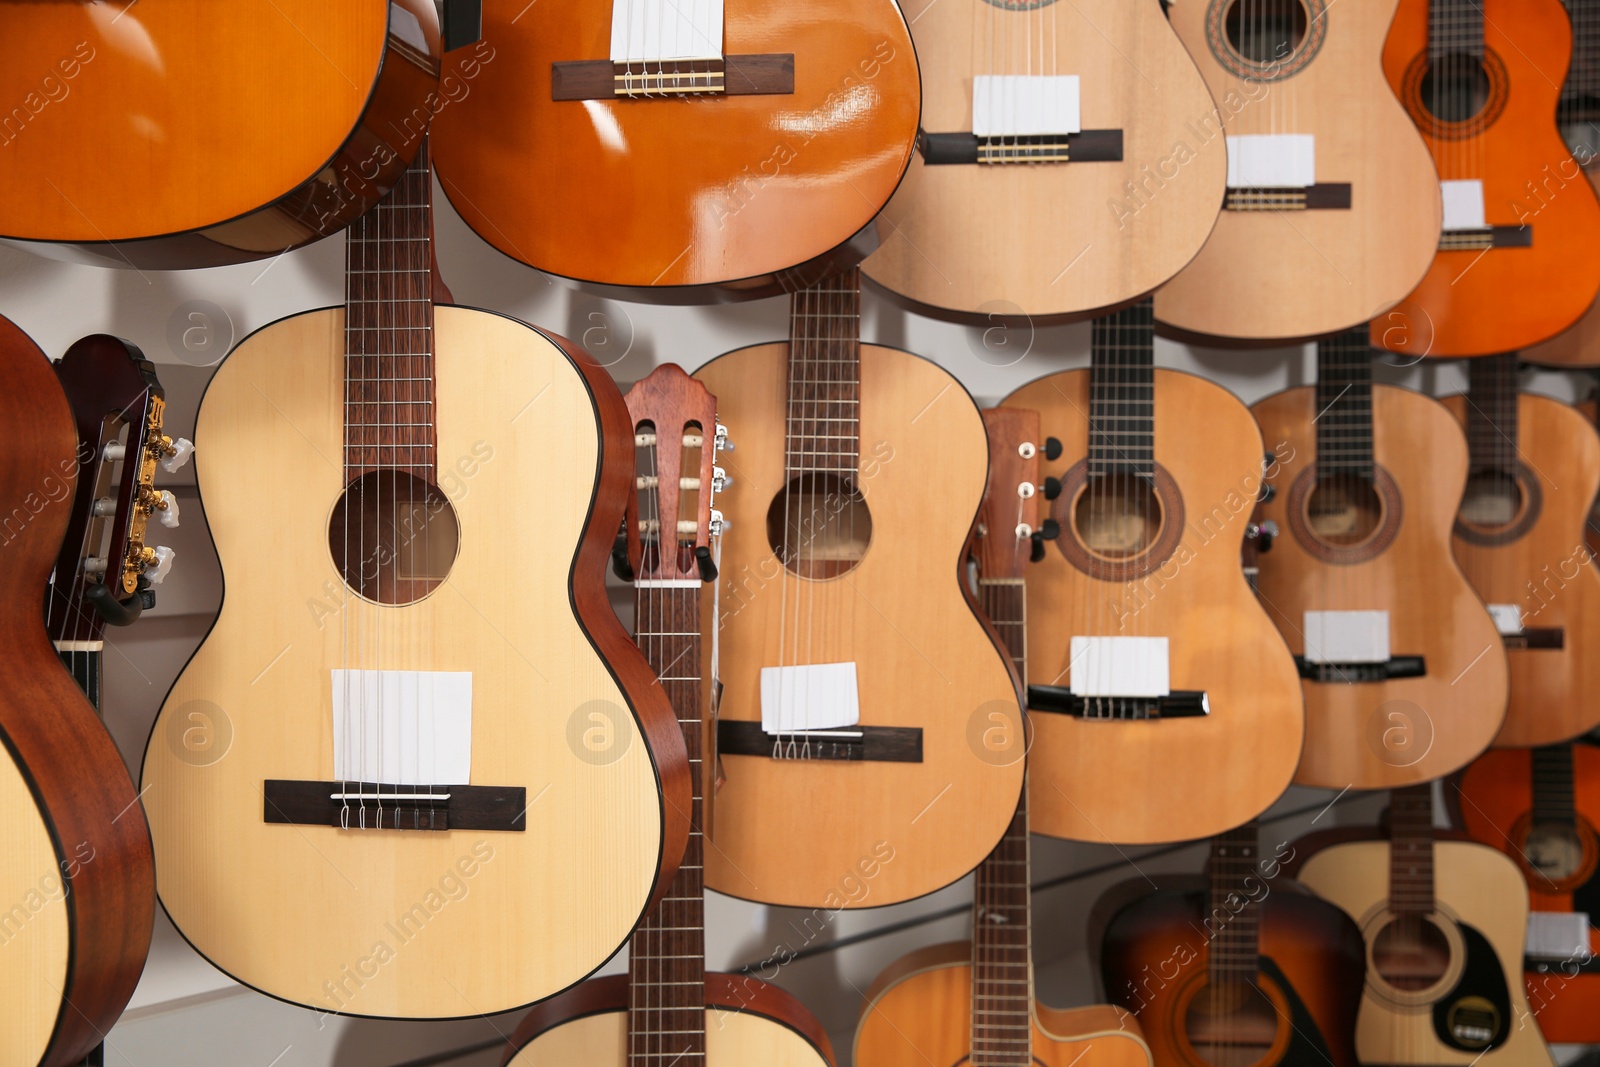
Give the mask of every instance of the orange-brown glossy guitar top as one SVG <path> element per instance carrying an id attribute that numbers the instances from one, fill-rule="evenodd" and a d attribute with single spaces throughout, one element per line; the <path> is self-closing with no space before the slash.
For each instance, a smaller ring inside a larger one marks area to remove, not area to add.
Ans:
<path id="1" fill-rule="evenodd" d="M 554 64 L 605 61 L 609 55 L 614 6 L 604 0 L 529 5 L 525 0 L 490 0 L 484 6 L 484 39 L 494 58 L 480 62 L 472 57 L 445 72 L 470 82 L 470 91 L 439 113 L 431 144 L 443 189 L 469 226 L 501 252 L 544 271 L 641 299 L 696 300 L 702 295 L 681 288 L 714 285 L 749 296 L 771 291 L 772 273 L 832 253 L 870 222 L 894 191 L 909 162 L 918 123 L 920 88 L 917 60 L 903 16 L 892 0 L 816 0 L 802 5 L 729 0 L 720 41 L 730 89 L 739 82 L 736 56 L 792 56 L 792 90 L 782 91 L 781 73 L 766 92 L 554 100 Z M 662 18 L 679 10 L 665 3 Z"/>
<path id="2" fill-rule="evenodd" d="M 1482 221 L 1472 219 L 1470 210 L 1453 224 L 1447 196 L 1446 227 L 1436 259 L 1414 293 L 1373 323 L 1372 343 L 1402 353 L 1443 357 L 1475 356 L 1518 349 L 1545 341 L 1575 322 L 1600 292 L 1600 259 L 1589 253 L 1600 239 L 1600 204 L 1563 141 L 1555 122 L 1558 98 L 1572 49 L 1572 26 L 1559 0 L 1401 0 L 1383 55 L 1385 75 L 1427 140 L 1442 181 L 1481 181 Z M 1429 44 L 1430 5 L 1453 30 Z M 1443 53 L 1430 64 L 1430 50 Z"/>
<path id="3" fill-rule="evenodd" d="M 438 94 L 438 14 L 428 0 L 269 0 L 58 3 L 0 0 L 0 22 L 14 58 L 0 67 L 0 235 L 48 255 L 145 268 L 202 267 L 269 256 L 341 230 L 385 194 L 415 155 Z"/>

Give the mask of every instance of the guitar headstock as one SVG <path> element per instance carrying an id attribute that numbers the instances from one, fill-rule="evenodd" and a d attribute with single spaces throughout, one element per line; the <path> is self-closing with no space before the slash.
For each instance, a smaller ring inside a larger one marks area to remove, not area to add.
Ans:
<path id="1" fill-rule="evenodd" d="M 147 544 L 151 517 L 167 528 L 178 526 L 178 505 L 172 494 L 155 486 L 158 469 L 174 473 L 187 461 L 194 448 L 186 439 L 174 440 L 164 433 L 165 399 L 153 366 L 133 344 L 102 334 L 79 339 L 54 366 L 71 406 L 79 435 L 77 489 L 67 533 L 57 562 L 46 619 L 52 637 L 59 642 L 98 642 L 107 621 L 122 626 L 138 616 L 149 588 L 163 580 L 172 564 L 172 550 Z"/>
<path id="2" fill-rule="evenodd" d="M 708 581 L 715 577 L 711 547 L 723 521 L 714 507 L 714 497 L 729 481 L 716 463 L 716 453 L 727 445 L 716 419 L 716 400 L 703 385 L 674 364 L 661 366 L 634 385 L 625 398 L 634 426 L 637 458 L 635 488 L 627 503 L 626 558 L 633 581 Z"/>
<path id="3" fill-rule="evenodd" d="M 980 577 L 986 580 L 1022 579 L 1028 562 L 1043 558 L 1044 541 L 1054 539 L 1060 531 L 1055 519 L 1041 519 L 1041 497 L 1047 493 L 1039 483 L 1040 461 L 1048 446 L 1041 438 L 1041 420 L 1039 412 L 1020 408 L 998 407 L 982 411 L 990 453 L 989 476 L 979 514 L 979 535 L 976 539 L 976 555 Z"/>

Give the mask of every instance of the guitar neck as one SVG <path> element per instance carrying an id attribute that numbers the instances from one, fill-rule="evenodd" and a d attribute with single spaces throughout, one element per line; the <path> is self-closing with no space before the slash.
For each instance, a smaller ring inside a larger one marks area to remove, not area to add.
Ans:
<path id="1" fill-rule="evenodd" d="M 1531 818 L 1535 826 L 1562 826 L 1570 828 L 1577 825 L 1574 789 L 1574 761 L 1572 743 L 1562 744 L 1536 748 L 1531 752 L 1532 807 Z"/>
<path id="2" fill-rule="evenodd" d="M 1153 440 L 1154 426 L 1153 299 L 1147 298 L 1129 307 L 1094 320 L 1092 331 L 1088 475 L 1121 474 L 1152 478 L 1154 473 Z"/>
<path id="3" fill-rule="evenodd" d="M 859 465 L 860 339 L 860 269 L 852 268 L 795 293 L 791 299 L 791 327 L 786 406 L 786 470 L 789 475 L 820 473 L 854 477 Z"/>
<path id="4" fill-rule="evenodd" d="M 1372 403 L 1372 352 L 1366 327 L 1362 326 L 1320 341 L 1317 349 L 1316 418 L 1317 473 L 1319 477 L 1350 475 L 1369 480 L 1374 475 Z"/>
<path id="5" fill-rule="evenodd" d="M 1477 0 L 1430 0 L 1428 44 L 1430 58 L 1435 60 L 1448 55 L 1465 55 L 1481 59 L 1484 54 L 1484 18 L 1482 9 Z"/>
<path id="6" fill-rule="evenodd" d="M 1258 825 L 1252 821 L 1211 839 L 1210 852 L 1210 916 L 1224 916 L 1209 947 L 1209 976 L 1214 985 L 1252 981 L 1258 972 L 1260 902 L 1249 897 L 1247 880 L 1256 877 L 1259 843 Z M 1232 905 L 1241 897 L 1247 902 L 1235 912 Z"/>
<path id="7" fill-rule="evenodd" d="M 1514 476 L 1517 459 L 1519 389 L 1516 354 L 1511 353 L 1477 358 L 1469 362 L 1468 412 L 1466 429 L 1471 466 L 1474 471 L 1490 471 Z"/>
<path id="8" fill-rule="evenodd" d="M 1397 915 L 1425 915 L 1434 912 L 1434 840 L 1432 787 L 1430 782 L 1391 791 L 1390 812 L 1390 908 Z"/>
<path id="9" fill-rule="evenodd" d="M 432 483 L 436 478 L 435 442 L 432 275 L 432 185 L 426 143 L 389 196 L 350 226 L 346 242 L 345 397 L 345 460 L 347 483 L 374 470 L 402 470 Z"/>
<path id="10" fill-rule="evenodd" d="M 663 584 L 641 581 L 635 586 L 636 638 L 676 711 L 689 756 L 692 802 L 688 845 L 680 867 L 665 897 L 637 928 L 630 941 L 629 1064 L 635 1067 L 663 1067 L 705 1062 L 704 993 L 705 966 L 702 793 L 701 651 L 700 590 L 681 583 Z"/>

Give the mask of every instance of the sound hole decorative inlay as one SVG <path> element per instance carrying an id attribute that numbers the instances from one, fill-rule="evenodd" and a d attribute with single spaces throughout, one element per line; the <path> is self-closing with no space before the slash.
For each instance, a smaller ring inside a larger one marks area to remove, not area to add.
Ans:
<path id="1" fill-rule="evenodd" d="M 1375 464 L 1371 480 L 1347 472 L 1319 480 L 1315 464 L 1301 472 L 1290 487 L 1287 511 L 1290 528 L 1298 543 L 1314 557 L 1333 563 L 1352 564 L 1375 558 L 1393 542 L 1402 521 L 1402 503 L 1392 475 Z"/>
<path id="2" fill-rule="evenodd" d="M 1536 523 L 1542 510 L 1542 492 L 1538 480 L 1527 466 L 1519 461 L 1514 473 L 1492 469 L 1479 469 L 1471 472 L 1454 527 L 1455 535 L 1474 545 L 1495 546 L 1511 543 L 1525 535 Z"/>
<path id="3" fill-rule="evenodd" d="M 1436 140 L 1458 140 L 1476 136 L 1495 122 L 1505 109 L 1509 94 L 1509 78 L 1502 60 L 1494 51 L 1486 49 L 1482 57 L 1460 53 L 1448 53 L 1431 62 L 1425 53 L 1417 55 L 1408 67 L 1402 81 L 1401 98 L 1413 120 L 1425 135 Z"/>
<path id="4" fill-rule="evenodd" d="M 1064 533 L 1054 543 L 1076 568 L 1100 580 L 1124 581 L 1137 579 L 1163 565 L 1177 548 L 1185 525 L 1184 505 L 1175 481 L 1165 467 L 1154 465 L 1152 479 L 1137 475 L 1106 474 L 1088 478 L 1088 460 L 1079 461 L 1062 476 L 1062 491 L 1051 507 Z"/>
<path id="5" fill-rule="evenodd" d="M 870 543 L 873 523 L 866 502 L 851 479 L 838 473 L 803 473 L 792 478 L 787 488 L 773 499 L 767 515 L 767 537 L 773 552 L 793 574 L 806 579 L 829 579 L 848 573 L 861 561 Z"/>
<path id="6" fill-rule="evenodd" d="M 408 472 L 389 468 L 367 472 L 350 484 L 335 505 L 329 523 L 329 542 L 334 562 L 346 585 L 366 600 L 393 606 L 413 603 L 429 595 L 448 575 L 458 552 L 459 528 L 453 507 L 439 488 Z"/>
<path id="7" fill-rule="evenodd" d="M 1267 82 L 1284 80 L 1299 73 L 1316 57 L 1326 39 L 1328 18 L 1326 0 L 1212 0 L 1207 11 L 1206 29 L 1208 44 L 1215 59 L 1232 74 L 1248 81 Z"/>

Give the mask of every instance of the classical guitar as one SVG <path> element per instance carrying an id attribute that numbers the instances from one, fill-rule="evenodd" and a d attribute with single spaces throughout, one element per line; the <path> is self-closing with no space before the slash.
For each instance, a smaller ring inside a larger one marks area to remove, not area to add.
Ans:
<path id="1" fill-rule="evenodd" d="M 1275 343 L 1318 336 L 1372 319 L 1411 293 L 1434 258 L 1440 231 L 1440 187 L 1427 147 L 1384 79 L 1380 58 L 1398 0 L 1343 7 L 1327 0 L 1202 0 L 1170 7 L 1171 23 L 1194 57 L 1220 107 L 1230 163 L 1222 213 L 1208 241 L 1191 263 L 1156 295 L 1156 319 L 1177 336 Z"/>
<path id="2" fill-rule="evenodd" d="M 1584 252 L 1600 240 L 1600 200 L 1579 173 L 1555 123 L 1560 87 L 1573 47 L 1572 26 L 1559 0 L 1401 0 L 1383 54 L 1384 75 L 1428 143 L 1441 179 L 1443 210 L 1437 255 L 1416 289 L 1398 307 L 1372 320 L 1372 343 L 1409 356 L 1476 356 L 1520 349 L 1549 339 L 1577 321 L 1600 291 L 1600 261 Z"/>
<path id="3" fill-rule="evenodd" d="M 740 448 L 727 466 L 745 487 L 724 510 L 735 529 L 757 532 L 729 540 L 721 573 L 721 674 L 724 687 L 716 736 L 726 779 L 718 794 L 705 878 L 717 892 L 779 905 L 837 908 L 887 904 L 932 892 L 969 873 L 1005 833 L 1022 783 L 1021 761 L 978 747 L 973 738 L 997 723 L 1020 752 L 1022 714 L 1007 666 L 965 585 L 964 551 L 984 489 L 988 452 L 980 412 L 955 377 L 928 360 L 860 341 L 860 273 L 852 269 L 795 292 L 791 301 L 791 341 L 739 349 L 708 362 L 695 374 L 716 397 L 723 420 L 740 427 Z"/>
<path id="4" fill-rule="evenodd" d="M 1107 0 L 1011 2 L 1004 0 L 914 0 L 906 6 L 923 72 L 923 109 L 917 156 L 883 216 L 882 245 L 862 265 L 871 280 L 927 309 L 957 317 L 1083 315 L 1139 297 L 1171 278 L 1205 243 L 1222 199 L 1226 157 L 1218 115 L 1202 79 L 1157 6 Z"/>
<path id="5" fill-rule="evenodd" d="M 1470 472 L 1454 531 L 1455 558 L 1489 609 L 1503 640 L 1510 668 L 1510 694 L 1506 717 L 1494 744 L 1501 746 L 1544 745 L 1566 740 L 1600 725 L 1600 711 L 1591 698 L 1600 684 L 1600 667 L 1588 652 L 1600 638 L 1600 578 L 1584 540 L 1591 506 L 1600 490 L 1600 442 L 1591 423 L 1573 406 L 1519 390 L 1516 353 L 1475 359 L 1469 366 L 1469 392 L 1443 400 L 1467 431 Z"/>
<path id="6" fill-rule="evenodd" d="M 1519 869 L 1528 889 L 1531 907 L 1524 970 L 1525 991 L 1541 1032 L 1552 1043 L 1600 1043 L 1600 1019 L 1592 1009 L 1600 989 L 1600 944 L 1590 920 L 1600 912 L 1600 847 L 1594 826 L 1600 821 L 1600 750 L 1590 738 L 1572 742 L 1531 749 L 1492 749 L 1468 766 L 1454 783 L 1461 825 L 1474 840 L 1504 852 Z"/>
<path id="7" fill-rule="evenodd" d="M 633 1065 L 704 1064 L 713 1067 L 831 1067 L 832 1050 L 819 1023 L 790 995 L 753 977 L 706 972 L 703 878 L 703 723 L 710 717 L 702 677 L 703 650 L 702 585 L 716 581 L 715 548 L 722 524 L 714 496 L 727 481 L 717 462 L 725 440 L 717 423 L 716 398 L 675 364 L 666 364 L 635 385 L 626 398 L 636 434 L 638 472 L 626 522 L 627 566 L 634 587 L 635 637 L 675 708 L 689 756 L 693 794 L 688 847 L 669 892 L 637 928 L 629 942 L 628 974 L 591 980 L 535 1007 L 513 1034 L 509 1067 L 629 1067 Z"/>
<path id="8" fill-rule="evenodd" d="M 1188 840 L 1217 833 L 1258 815 L 1282 794 L 1299 759 L 1303 727 L 1295 666 L 1244 578 L 1239 547 L 1262 483 L 1263 441 L 1247 409 L 1225 389 L 1197 376 L 1153 367 L 1153 313 L 1149 299 L 1094 321 L 1090 369 L 1054 373 L 1014 391 L 1004 403 L 1040 411 L 1046 432 L 1063 443 L 1059 455 L 1047 455 L 1048 493 L 1060 534 L 1027 577 L 1031 603 L 1029 707 L 1035 735 L 1030 752 L 1032 813 L 1036 830 L 1055 837 L 1118 843 Z M 1251 768 L 1248 774 L 1217 775 L 1214 768 L 1228 763 Z"/>
<path id="9" fill-rule="evenodd" d="M 522 1006 L 573 985 L 614 953 L 670 879 L 686 844 L 689 798 L 686 756 L 668 701 L 607 603 L 602 581 L 633 473 L 632 435 L 623 400 L 604 371 L 572 345 L 497 314 L 435 304 L 431 292 L 431 181 L 424 150 L 387 201 L 355 223 L 347 242 L 345 306 L 291 316 L 248 337 L 220 364 L 197 414 L 198 487 L 222 565 L 226 592 L 220 617 L 167 696 L 147 746 L 143 775 L 165 909 L 182 934 L 218 968 L 267 994 L 328 1012 L 411 1018 L 477 1015 Z M 196 726 L 227 735 L 201 754 L 181 744 Z"/>
<path id="10" fill-rule="evenodd" d="M 197 0 L 157 4 L 40 4 L 0 1 L 9 41 L 25 58 L 0 70 L 0 96 L 10 108 L 0 119 L 0 238 L 55 257 L 155 269 L 213 266 L 271 256 L 342 230 L 393 186 L 416 153 L 440 97 L 438 8 L 428 0 L 240 0 L 221 10 Z M 120 160 L 114 168 L 81 165 L 88 151 Z"/>
<path id="11" fill-rule="evenodd" d="M 1148 894 L 1118 910 L 1105 930 L 1101 968 L 1108 996 L 1137 1015 L 1158 1067 L 1205 1067 L 1209 1065 L 1295 1066 L 1316 1063 L 1356 1067 L 1356 1022 L 1365 967 L 1361 930 L 1343 912 L 1281 876 L 1287 842 L 1270 857 L 1261 854 L 1258 827 L 1252 822 L 1211 839 L 1207 890 L 1164 890 Z"/>
<path id="12" fill-rule="evenodd" d="M 504 254 L 546 272 L 629 298 L 678 302 L 706 299 L 700 287 L 717 286 L 721 298 L 776 294 L 775 273 L 805 263 L 853 264 L 866 250 L 851 240 L 870 223 L 902 178 L 913 151 L 919 102 L 918 64 L 904 18 L 893 0 L 814 0 L 800 8 L 748 0 L 616 0 L 530 5 L 522 0 L 487 0 L 482 30 L 495 62 L 462 61 L 476 70 L 469 93 L 438 114 L 433 141 L 442 187 L 467 224 Z M 447 62 L 446 77 L 466 75 Z"/>
<path id="13" fill-rule="evenodd" d="M 1267 471 L 1272 494 L 1260 513 L 1284 532 L 1260 561 L 1260 596 L 1296 657 L 1305 696 L 1306 740 L 1295 782 L 1330 788 L 1376 789 L 1429 780 L 1461 767 L 1491 743 L 1505 718 L 1509 672 L 1503 638 L 1452 555 L 1452 532 L 1468 474 L 1468 452 L 1461 430 L 1441 403 L 1414 391 L 1372 382 L 1373 355 L 1364 326 L 1319 342 L 1315 385 L 1294 388 L 1260 400 L 1252 409 L 1276 458 Z"/>
<path id="14" fill-rule="evenodd" d="M 1380 830 L 1340 829 L 1315 833 L 1296 842 L 1290 873 L 1309 889 L 1340 908 L 1360 926 L 1366 946 L 1366 974 L 1357 1021 L 1356 1052 L 1360 1064 L 1403 1065 L 1553 1065 L 1555 1061 L 1533 1020 L 1520 981 L 1528 912 L 1527 892 L 1514 863 L 1496 849 L 1463 840 L 1436 840 L 1431 782 L 1392 792 L 1386 840 Z"/>
<path id="15" fill-rule="evenodd" d="M 1036 1003 L 1033 992 L 1030 855 L 1027 801 L 1025 793 L 1003 838 L 976 870 L 972 939 L 917 950 L 890 965 L 870 986 L 855 1038 L 853 1063 L 860 1067 L 924 1067 L 928 1064 L 1037 1065 L 1044 1067 L 1149 1067 L 1152 1058 L 1136 1020 L 1124 1011 L 1103 1005 L 1067 1010 L 1051 1009 Z M 1023 575 L 1050 532 L 1040 517 L 1039 453 L 1043 450 L 1038 412 L 1002 406 L 983 412 L 990 436 L 992 464 L 975 544 L 982 606 L 1001 637 L 1020 682 L 1025 679 L 1027 609 Z M 1000 739 L 1009 723 L 987 724 Z"/>
<path id="16" fill-rule="evenodd" d="M 16 326 L 0 318 L 0 354 L 18 422 L 4 455 L 0 508 L 6 516 L 0 536 L 8 550 L 3 611 L 5 653 L 0 680 L 0 847 L 0 896 L 8 909 L 0 926 L 0 989 L 9 1007 L 0 1034 L 0 1062 L 31 1067 L 64 1067 L 88 1056 L 121 1013 L 138 982 L 151 936 L 156 891 L 149 835 L 131 778 L 111 737 L 50 644 L 70 635 L 54 609 L 60 586 L 50 596 L 53 617 L 48 629 L 39 622 L 47 584 L 74 515 L 74 495 L 81 459 L 73 414 L 47 358 Z M 151 394 L 143 390 L 127 399 L 134 422 L 129 442 L 154 461 L 142 444 Z M 69 574 L 93 570 L 73 552 Z"/>

